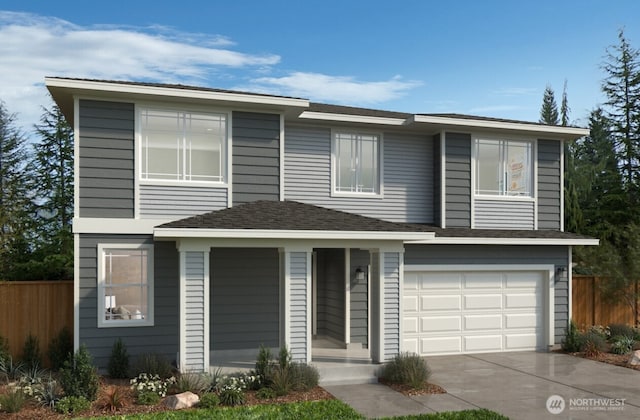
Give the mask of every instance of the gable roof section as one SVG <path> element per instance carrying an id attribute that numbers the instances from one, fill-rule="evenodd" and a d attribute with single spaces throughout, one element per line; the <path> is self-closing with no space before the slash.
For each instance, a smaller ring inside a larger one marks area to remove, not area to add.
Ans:
<path id="1" fill-rule="evenodd" d="M 155 237 L 211 237 L 244 238 L 341 239 L 351 238 L 355 239 L 424 240 L 432 239 L 435 235 L 425 226 L 390 222 L 378 219 L 293 201 L 268 201 L 262 200 L 187 218 L 157 226 L 154 231 Z"/>

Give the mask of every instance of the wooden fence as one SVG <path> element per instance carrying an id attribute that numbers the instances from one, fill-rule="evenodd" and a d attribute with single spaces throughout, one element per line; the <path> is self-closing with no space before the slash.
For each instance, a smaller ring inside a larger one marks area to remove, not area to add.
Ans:
<path id="1" fill-rule="evenodd" d="M 614 304 L 604 299 L 599 287 L 600 283 L 607 280 L 591 276 L 573 275 L 572 288 L 572 318 L 579 328 L 595 325 L 625 324 L 634 325 L 634 318 L 631 306 L 623 302 Z"/>
<path id="2" fill-rule="evenodd" d="M 26 281 L 15 282 L 0 282 L 0 335 L 8 340 L 10 351 L 14 358 L 20 358 L 25 341 L 30 333 L 39 339 L 39 347 L 45 366 L 48 362 L 46 356 L 49 344 L 65 325 L 73 335 L 73 315 L 74 311 L 73 286 L 73 281 Z"/>

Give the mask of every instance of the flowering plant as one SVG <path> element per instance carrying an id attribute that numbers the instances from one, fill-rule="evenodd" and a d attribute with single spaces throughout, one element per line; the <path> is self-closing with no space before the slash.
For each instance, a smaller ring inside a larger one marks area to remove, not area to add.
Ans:
<path id="1" fill-rule="evenodd" d="M 225 375 L 221 377 L 219 381 L 215 384 L 215 388 L 220 392 L 224 390 L 235 390 L 244 391 L 248 389 L 253 389 L 257 387 L 260 383 L 261 379 L 259 375 L 253 375 L 246 373 L 240 373 L 232 375 Z"/>
<path id="2" fill-rule="evenodd" d="M 156 394 L 160 397 L 165 397 L 169 386 L 176 382 L 175 378 L 173 377 L 163 380 L 157 374 L 153 375 L 150 375 L 146 373 L 140 373 L 137 377 L 130 380 L 131 387 L 137 394 L 148 393 L 148 392 Z"/>

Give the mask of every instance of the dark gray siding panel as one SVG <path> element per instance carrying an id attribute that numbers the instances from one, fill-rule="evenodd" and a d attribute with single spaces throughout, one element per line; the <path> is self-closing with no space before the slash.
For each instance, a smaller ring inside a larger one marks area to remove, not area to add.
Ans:
<path id="1" fill-rule="evenodd" d="M 446 227 L 471 227 L 471 136 L 468 134 L 446 133 L 445 149 L 445 195 Z"/>
<path id="2" fill-rule="evenodd" d="M 343 249 L 318 249 L 316 258 L 317 268 L 317 331 L 318 335 L 325 335 L 339 341 L 344 342 L 345 320 L 345 291 L 344 293 L 345 254 Z"/>
<path id="3" fill-rule="evenodd" d="M 80 217 L 134 218 L 134 213 L 134 105 L 130 103 L 123 103 L 87 100 L 80 100 L 79 119 L 79 161 Z"/>
<path id="4" fill-rule="evenodd" d="M 210 339 L 210 350 L 258 349 L 261 344 L 269 347 L 279 347 L 279 257 L 278 250 L 265 248 L 245 249 L 213 248 L 210 255 L 211 284 L 210 289 L 211 302 L 210 319 L 211 330 Z"/>
<path id="5" fill-rule="evenodd" d="M 567 269 L 569 248 L 565 246 L 495 246 L 483 245 L 479 246 L 467 245 L 406 245 L 405 250 L 405 264 L 430 264 L 459 265 L 462 270 L 464 265 L 481 264 L 553 264 L 556 269 L 561 268 Z M 556 277 L 554 286 L 555 340 L 557 344 L 561 342 L 568 322 L 568 309 L 569 305 L 568 286 L 568 279 L 566 273 L 562 276 Z"/>
<path id="6" fill-rule="evenodd" d="M 351 277 L 350 302 L 350 343 L 361 343 L 366 349 L 368 342 L 368 277 L 369 279 L 368 267 L 370 263 L 370 256 L 368 250 L 350 249 L 350 273 Z M 358 281 L 355 277 L 355 272 L 357 268 L 361 268 L 365 273 L 365 279 Z"/>
<path id="7" fill-rule="evenodd" d="M 441 138 L 440 134 L 433 135 L 433 159 L 434 163 L 433 168 L 433 183 L 434 187 L 433 194 L 434 222 L 435 226 L 441 226 L 442 220 L 441 204 L 442 180 L 441 172 L 442 168 L 441 151 Z"/>
<path id="8" fill-rule="evenodd" d="M 280 200 L 280 154 L 279 150 L 280 136 L 280 116 L 276 114 L 269 114 L 234 112 L 232 120 L 233 142 L 232 148 L 233 200 L 234 205 L 260 200 Z"/>
<path id="9" fill-rule="evenodd" d="M 561 204 L 561 194 L 563 190 L 561 183 L 561 167 L 560 163 L 562 142 L 550 140 L 538 140 L 538 189 L 537 193 L 538 207 L 538 228 L 549 230 L 560 230 Z"/>
<path id="10" fill-rule="evenodd" d="M 154 270 L 155 274 L 154 301 L 154 327 L 97 328 L 97 244 L 102 243 L 135 244 L 152 243 L 152 236 L 136 235 L 80 235 L 80 253 L 79 257 L 80 271 L 80 304 L 79 308 L 80 316 L 79 328 L 81 344 L 85 344 L 93 357 L 95 365 L 102 370 L 106 369 L 114 341 L 121 337 L 134 362 L 136 356 L 146 353 L 159 353 L 174 361 L 179 348 L 179 256 L 174 242 L 158 242 L 154 244 Z"/>

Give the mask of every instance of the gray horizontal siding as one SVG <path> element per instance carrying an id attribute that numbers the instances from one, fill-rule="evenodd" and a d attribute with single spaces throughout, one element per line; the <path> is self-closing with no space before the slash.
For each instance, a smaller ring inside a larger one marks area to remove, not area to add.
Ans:
<path id="1" fill-rule="evenodd" d="M 227 208 L 227 188 L 220 188 L 196 186 L 171 186 L 149 185 L 140 185 L 140 199 L 139 210 L 141 218 L 181 218 Z"/>
<path id="2" fill-rule="evenodd" d="M 509 229 L 534 230 L 535 212 L 535 203 L 532 201 L 514 201 L 502 200 L 476 199 L 474 202 L 474 228 L 481 229 Z"/>
<path id="3" fill-rule="evenodd" d="M 538 229 L 555 230 L 560 230 L 561 226 L 561 195 L 564 189 L 561 183 L 561 166 L 560 164 L 562 143 L 560 141 L 548 140 L 538 140 L 538 189 L 537 193 L 538 205 Z"/>
<path id="4" fill-rule="evenodd" d="M 307 362 L 308 358 L 308 353 L 311 349 L 307 349 L 307 307 L 309 303 L 307 300 L 307 273 L 309 270 L 307 256 L 307 252 L 292 252 L 289 259 L 290 267 L 290 285 L 289 289 L 290 293 L 289 301 L 290 311 L 290 335 L 289 348 L 293 361 Z"/>
<path id="5" fill-rule="evenodd" d="M 400 353 L 400 329 L 401 319 L 400 310 L 400 253 L 394 252 L 388 252 L 383 254 L 384 274 L 383 294 L 384 318 L 383 360 L 389 360 Z"/>
<path id="6" fill-rule="evenodd" d="M 350 343 L 362 343 L 364 348 L 368 346 L 368 268 L 370 261 L 369 252 L 366 250 L 350 249 L 350 268 L 349 272 L 351 276 L 350 287 Z M 364 280 L 357 280 L 355 277 L 356 268 L 361 268 L 365 273 Z"/>
<path id="7" fill-rule="evenodd" d="M 129 243 L 133 244 L 152 243 L 152 236 L 128 235 L 80 235 L 79 244 L 79 286 L 80 290 L 79 323 L 80 343 L 86 345 L 94 360 L 94 364 L 101 370 L 106 369 L 113 344 L 120 337 L 123 341 L 134 363 L 137 356 L 146 353 L 160 353 L 173 362 L 179 347 L 179 256 L 174 242 L 159 242 L 154 245 L 154 327 L 144 327 L 98 328 L 97 289 L 97 244 L 102 243 Z"/>
<path id="8" fill-rule="evenodd" d="M 279 308 L 279 255 L 277 249 L 251 248 L 236 249 L 222 248 L 212 248 L 210 256 L 211 284 L 210 289 L 211 302 L 210 319 L 211 325 L 210 346 L 212 350 L 258 349 L 261 344 L 270 347 L 280 347 Z"/>
<path id="9" fill-rule="evenodd" d="M 316 259 L 317 269 L 317 333 L 320 335 L 325 335 L 341 342 L 345 342 L 345 295 L 344 288 L 345 282 L 344 278 L 345 268 L 345 253 L 343 249 L 318 249 Z"/>
<path id="10" fill-rule="evenodd" d="M 185 348 L 186 354 L 180 356 L 180 366 L 181 370 L 190 371 L 201 371 L 209 368 L 205 364 L 205 302 L 204 295 L 205 291 L 204 252 L 185 252 L 185 281 L 184 285 L 185 303 L 184 318 L 185 316 Z"/>
<path id="11" fill-rule="evenodd" d="M 276 114 L 267 114 L 240 112 L 234 112 L 232 122 L 233 127 L 232 162 L 233 204 L 235 205 L 260 200 L 280 200 L 280 116 Z"/>
<path id="12" fill-rule="evenodd" d="M 446 133 L 445 146 L 445 211 L 446 227 L 471 227 L 471 196 L 472 192 L 471 181 L 471 136 L 468 134 L 450 133 Z"/>
<path id="13" fill-rule="evenodd" d="M 285 198 L 396 222 L 432 223 L 434 219 L 433 204 L 434 185 L 433 180 L 433 155 L 432 138 L 428 137 L 387 132 L 383 133 L 383 197 L 344 197 L 332 196 L 331 175 L 331 130 L 327 128 L 300 126 L 287 126 L 285 136 Z"/>
<path id="14" fill-rule="evenodd" d="M 430 264 L 457 265 L 464 271 L 464 265 L 481 264 L 493 264 L 497 265 L 512 264 L 521 264 L 525 265 L 538 264 L 545 264 L 554 265 L 556 269 L 562 267 L 566 269 L 568 264 L 568 246 L 498 246 L 484 245 L 480 246 L 466 245 L 405 245 L 405 265 L 420 264 Z M 555 279 L 554 290 L 555 334 L 555 343 L 561 343 L 569 318 L 568 277 L 565 275 Z"/>
<path id="15" fill-rule="evenodd" d="M 433 169 L 433 180 L 434 189 L 433 193 L 434 223 L 437 226 L 442 226 L 442 200 L 441 196 L 442 192 L 442 176 L 441 169 L 442 171 L 441 148 L 441 140 L 440 134 L 433 135 L 433 154 L 434 158 L 433 160 L 434 164 Z"/>
<path id="16" fill-rule="evenodd" d="M 79 201 L 80 217 L 134 218 L 134 105 L 130 103 L 123 103 L 87 100 L 80 100 L 78 141 L 79 145 Z"/>

